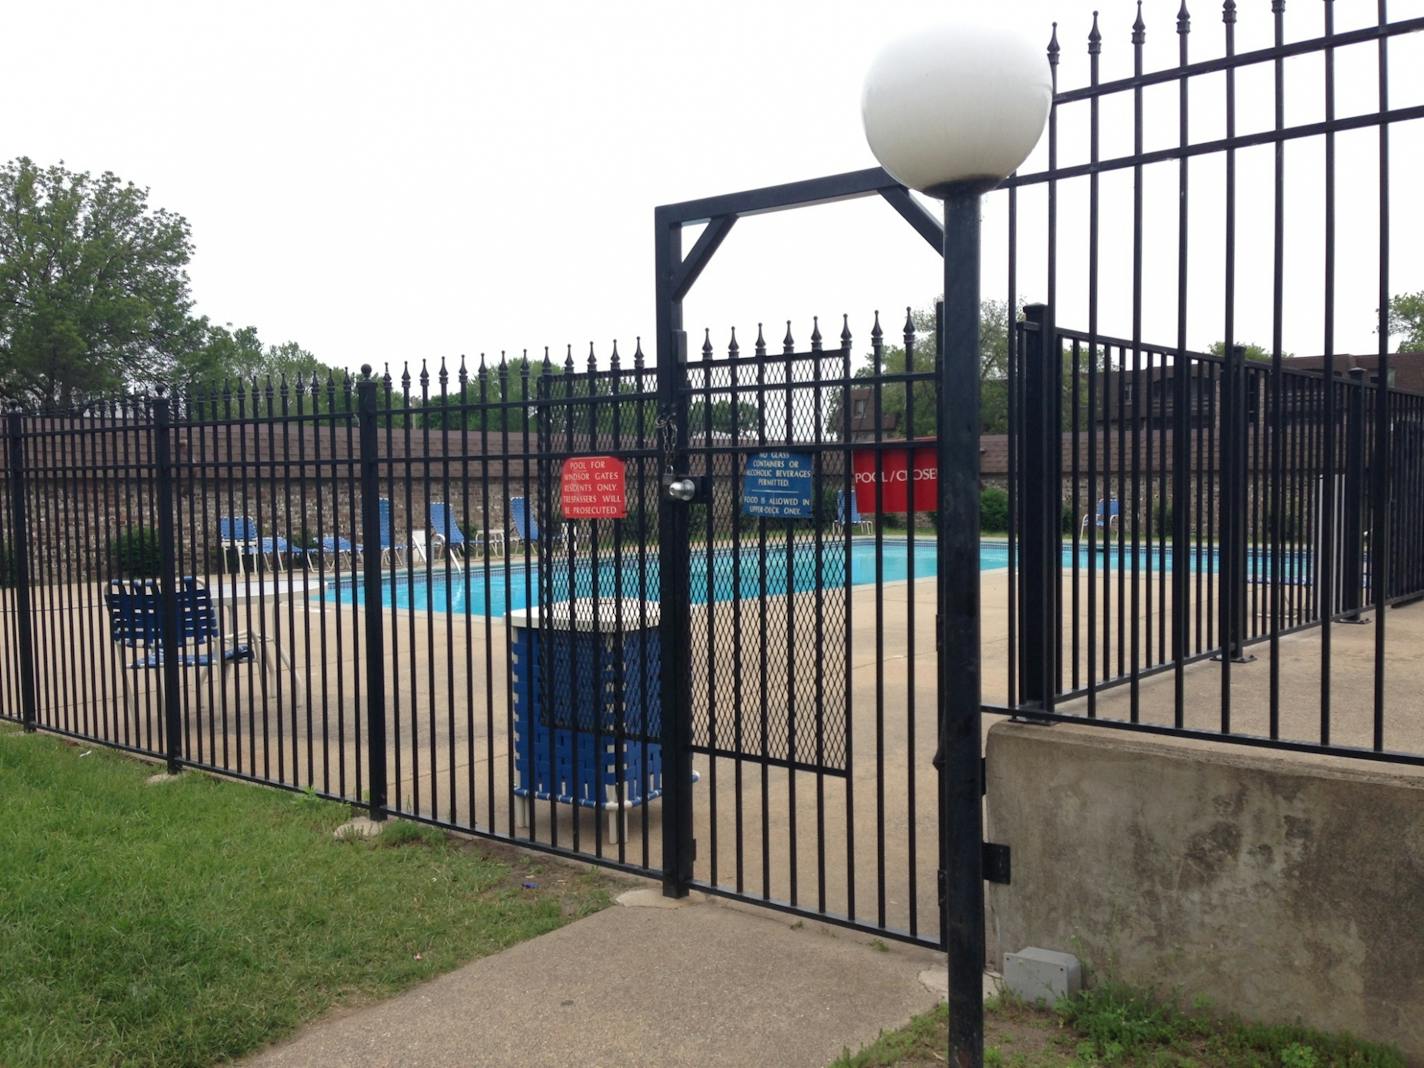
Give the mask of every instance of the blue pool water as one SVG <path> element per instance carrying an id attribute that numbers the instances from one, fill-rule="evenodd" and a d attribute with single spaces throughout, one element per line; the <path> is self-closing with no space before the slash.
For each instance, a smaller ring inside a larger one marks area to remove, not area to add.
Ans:
<path id="1" fill-rule="evenodd" d="M 823 544 L 819 567 L 814 546 L 799 545 L 790 557 L 784 547 L 768 547 L 763 560 L 755 545 L 743 547 L 739 555 L 729 548 L 708 552 L 693 550 L 691 586 L 692 603 L 720 602 L 793 592 L 841 588 L 845 585 L 847 557 L 840 542 Z M 487 571 L 476 561 L 466 574 L 452 569 L 447 576 L 443 562 L 433 562 L 428 578 L 423 568 L 386 574 L 383 604 L 388 607 L 498 617 L 538 602 L 545 585 L 533 560 L 527 569 L 517 554 L 509 563 L 493 562 Z M 659 577 L 657 552 L 649 550 L 641 564 L 637 552 L 625 551 L 620 563 L 608 555 L 601 555 L 596 568 L 585 558 L 558 561 L 549 579 L 554 601 L 568 599 L 571 586 L 575 597 L 616 596 L 657 601 Z M 874 584 L 878 570 L 886 582 L 904 581 L 910 576 L 911 552 L 905 540 L 885 540 L 878 558 L 874 540 L 853 541 L 848 558 L 851 585 Z M 931 535 L 913 544 L 913 572 L 916 580 L 937 574 L 936 546 Z M 988 571 L 1008 567 L 1008 545 L 1002 542 L 981 542 L 979 570 Z M 348 603 L 364 603 L 364 590 L 349 579 L 327 584 L 326 598 Z M 1139 573 L 1172 568 L 1172 554 L 1142 547 L 1138 555 Z M 1119 555 L 1115 548 L 1097 553 L 1097 572 L 1133 566 L 1131 549 Z M 1193 571 L 1216 572 L 1216 553 L 1206 549 L 1199 558 L 1194 552 L 1188 562 Z M 1266 576 L 1270 561 L 1252 556 L 1247 563 L 1248 577 Z M 1302 582 L 1310 582 L 1308 559 L 1295 562 Z M 1085 574 L 1090 560 L 1085 546 L 1077 553 L 1080 572 Z M 1072 568 L 1074 551 L 1067 545 L 1062 555 L 1064 569 Z"/>

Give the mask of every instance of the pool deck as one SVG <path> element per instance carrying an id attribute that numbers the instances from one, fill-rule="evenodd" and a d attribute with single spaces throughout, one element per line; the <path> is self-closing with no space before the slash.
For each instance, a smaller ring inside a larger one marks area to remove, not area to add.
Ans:
<path id="1" fill-rule="evenodd" d="M 701 753 L 693 761 L 701 780 L 694 790 L 698 882 L 935 937 L 935 719 L 934 580 L 857 586 L 836 610 L 850 617 L 850 668 L 846 697 L 852 754 L 848 774 L 821 774 Z M 382 614 L 387 673 L 388 791 L 393 807 L 454 824 L 564 846 L 638 867 L 660 865 L 661 805 L 632 809 L 623 841 L 608 841 L 606 822 L 584 809 L 575 821 L 568 806 L 536 805 L 533 829 L 518 827 L 512 794 L 505 620 L 389 609 Z M 275 635 L 311 673 L 278 668 L 265 678 L 259 664 L 241 663 L 207 680 L 197 671 L 184 671 L 185 713 L 191 756 L 238 773 L 359 800 L 356 771 L 364 772 L 364 688 L 356 700 L 364 611 L 299 599 L 253 608 L 250 630 Z M 157 723 L 157 673 L 119 668 L 96 584 L 48 590 L 36 603 L 46 628 L 36 640 L 41 688 L 64 676 L 69 700 L 42 693 L 44 723 L 145 745 L 144 722 Z M 740 691 L 744 718 L 754 719 L 764 693 L 770 708 L 836 658 L 822 650 L 787 646 L 784 627 L 768 627 L 766 681 L 761 683 L 762 637 L 753 613 L 743 613 L 739 635 L 728 630 L 729 605 L 694 606 L 693 626 L 708 653 L 694 656 L 694 714 L 713 712 L 726 724 Z M 1387 611 L 1385 747 L 1424 754 L 1424 668 L 1416 653 L 1424 639 L 1424 604 Z M 1332 629 L 1332 742 L 1371 745 L 1375 626 L 1336 624 Z M 1280 738 L 1320 740 L 1321 630 L 1316 628 L 1280 639 Z M 1009 575 L 1003 570 L 981 572 L 983 697 L 988 705 L 1007 701 Z M 1255 663 L 1231 665 L 1231 725 L 1235 731 L 1266 734 L 1270 667 L 1262 646 Z M 1186 669 L 1186 726 L 1215 730 L 1221 722 L 1222 665 L 1205 660 Z M 1137 716 L 1144 723 L 1170 724 L 1174 679 L 1170 671 L 1140 681 Z M 1098 716 L 1128 719 L 1132 692 L 1124 685 L 1098 695 Z M 801 593 L 788 606 L 809 620 L 815 594 Z M 841 650 L 845 639 L 837 614 L 823 632 Z M 82 644 L 101 650 L 95 662 L 71 655 Z M 115 723 L 116 708 L 127 700 L 129 723 Z M 796 626 L 796 641 L 814 641 L 814 631 Z M 1082 711 L 1082 699 L 1061 710 Z"/>

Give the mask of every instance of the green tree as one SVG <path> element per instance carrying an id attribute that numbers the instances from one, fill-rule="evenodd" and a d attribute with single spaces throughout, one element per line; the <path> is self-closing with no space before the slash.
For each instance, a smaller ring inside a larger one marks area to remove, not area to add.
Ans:
<path id="1" fill-rule="evenodd" d="M 249 414 L 266 411 L 266 391 L 269 381 L 274 389 L 273 410 L 280 408 L 280 386 L 285 383 L 288 389 L 288 411 L 296 411 L 299 382 L 302 411 L 349 410 L 354 403 L 354 392 L 348 397 L 343 383 L 349 372 L 325 364 L 292 340 L 280 345 L 263 345 L 255 327 L 232 328 L 232 324 L 214 325 L 205 317 L 192 321 L 192 346 L 176 358 L 169 379 L 176 391 L 201 402 L 220 405 L 219 412 L 225 411 L 228 403 L 223 398 L 230 395 L 233 412 L 238 410 L 236 397 L 257 391 L 262 403 L 255 407 L 249 398 L 243 409 Z M 328 380 L 336 386 L 334 391 L 327 389 Z"/>
<path id="2" fill-rule="evenodd" d="M 1396 295 L 1389 301 L 1387 329 L 1391 338 L 1397 337 L 1401 339 L 1397 351 L 1424 351 L 1424 290 Z"/>
<path id="3" fill-rule="evenodd" d="M 1271 362 L 1273 357 L 1271 351 L 1263 346 L 1252 343 L 1248 343 L 1244 345 L 1245 351 L 1245 360 L 1249 362 Z M 1224 341 L 1215 341 L 1207 351 L 1212 355 L 1222 357 L 1226 356 L 1226 347 Z M 1290 358 L 1293 354 L 1283 351 L 1283 358 Z"/>
<path id="4" fill-rule="evenodd" d="M 688 424 L 689 434 L 698 434 L 706 431 L 710 418 L 710 427 L 713 432 L 731 433 L 735 427 L 738 433 L 755 433 L 758 426 L 758 406 L 739 399 L 734 413 L 731 399 L 714 399 L 709 404 L 701 400 L 694 400 L 689 407 Z"/>
<path id="5" fill-rule="evenodd" d="M 522 403 L 539 397 L 539 381 L 546 373 L 544 361 L 520 356 L 468 374 L 464 390 L 460 389 L 457 379 L 452 378 L 444 394 L 433 393 L 415 417 L 413 425 L 435 429 L 505 429 L 522 433 L 527 428 L 532 433 L 537 431 L 534 403 Z M 548 366 L 548 375 L 560 375 L 563 367 L 554 362 Z M 555 399 L 564 395 L 557 390 L 551 394 Z"/>
<path id="6" fill-rule="evenodd" d="M 988 300 L 981 302 L 980 325 L 980 357 L 981 433 L 998 433 L 1008 430 L 1008 306 L 1004 301 Z M 908 432 L 916 437 L 930 437 L 936 433 L 935 390 L 933 380 L 909 384 L 888 382 L 881 387 L 881 420 L 887 436 L 903 437 Z M 879 366 L 880 373 L 896 375 L 911 372 L 933 372 L 936 358 L 934 307 L 910 311 L 909 321 L 913 334 L 913 357 L 908 362 L 904 343 L 887 345 L 882 351 Z M 829 401 L 826 428 L 827 436 L 839 437 L 843 423 L 840 392 L 834 389 Z M 872 379 L 876 373 L 874 353 L 866 353 L 853 377 Z M 864 422 L 870 427 L 873 413 Z"/>
<path id="7" fill-rule="evenodd" d="M 162 378 L 193 340 L 187 265 L 192 255 L 189 226 L 181 216 L 149 206 L 147 191 L 108 172 L 96 177 L 67 170 L 61 163 L 43 169 L 24 156 L 0 166 L 0 394 L 25 406 L 75 406 L 94 396 Z"/>

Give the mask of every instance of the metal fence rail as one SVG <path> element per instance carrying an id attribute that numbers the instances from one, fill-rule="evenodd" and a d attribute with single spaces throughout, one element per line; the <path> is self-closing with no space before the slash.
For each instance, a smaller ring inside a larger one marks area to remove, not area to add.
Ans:
<path id="1" fill-rule="evenodd" d="M 1247 360 L 1240 346 L 1221 357 L 1054 328 L 1049 309 L 1034 305 L 1017 330 L 1009 367 L 1015 440 L 1010 478 L 1017 591 L 1012 601 L 1006 703 L 996 710 L 1068 718 L 1423 764 L 1424 752 L 1387 742 L 1384 704 L 1375 709 L 1368 736 L 1342 745 L 1334 728 L 1329 662 L 1320 665 L 1321 706 L 1310 733 L 1282 724 L 1280 639 L 1308 629 L 1363 622 L 1363 614 L 1424 599 L 1424 538 L 1417 525 L 1424 450 L 1424 397 L 1365 382 L 1360 371 L 1334 378 Z M 1232 665 L 1249 665 L 1264 650 L 1266 673 L 1264 732 L 1240 728 Z M 1215 725 L 1188 724 L 1187 667 L 1210 658 L 1221 663 Z M 1173 693 L 1148 702 L 1141 692 L 1144 680 L 1173 671 Z M 1104 714 L 1101 695 L 1122 687 L 1127 702 Z M 1388 435 L 1376 429 L 1379 409 L 1386 411 Z M 1382 673 L 1384 661 L 1370 650 L 1373 671 Z"/>

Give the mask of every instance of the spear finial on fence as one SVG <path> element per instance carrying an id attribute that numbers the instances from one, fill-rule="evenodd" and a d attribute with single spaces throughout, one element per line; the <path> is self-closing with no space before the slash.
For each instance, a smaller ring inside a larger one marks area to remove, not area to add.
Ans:
<path id="1" fill-rule="evenodd" d="M 1102 36 L 1098 24 L 1098 13 L 1095 9 L 1093 13 L 1093 21 L 1088 40 L 1088 53 L 1091 55 L 1098 55 L 1101 51 Z"/>
<path id="2" fill-rule="evenodd" d="M 468 381 L 468 377 L 466 357 L 463 352 L 460 356 L 460 362 L 457 374 L 457 381 L 460 387 L 460 392 L 463 394 Z"/>
<path id="3" fill-rule="evenodd" d="M 369 379 L 373 373 L 373 369 L 369 363 L 367 363 L 362 365 L 360 369 L 361 377 L 364 379 Z"/>
<path id="4" fill-rule="evenodd" d="M 871 336 L 872 346 L 877 347 L 882 343 L 883 337 L 883 332 L 880 321 L 878 309 L 876 309 L 874 315 L 874 320 L 870 336 Z"/>
<path id="5" fill-rule="evenodd" d="M 635 350 L 633 358 L 635 370 L 641 370 L 643 366 L 645 358 L 641 345 L 641 335 L 635 336 Z"/>
<path id="6" fill-rule="evenodd" d="M 590 373 L 596 371 L 596 359 L 594 342 L 590 339 L 588 357 L 588 369 Z"/>
<path id="7" fill-rule="evenodd" d="M 615 337 L 612 341 L 612 349 L 610 359 L 610 368 L 616 371 L 620 368 L 621 363 L 617 340 Z"/>
<path id="8" fill-rule="evenodd" d="M 1142 1 L 1138 0 L 1136 18 L 1133 25 L 1132 42 L 1135 45 L 1140 46 L 1145 43 L 1145 24 L 1142 17 Z"/>
<path id="9" fill-rule="evenodd" d="M 736 337 L 736 327 L 732 325 L 730 341 L 728 347 L 728 353 L 730 358 L 735 359 L 739 356 L 739 346 Z"/>
<path id="10" fill-rule="evenodd" d="M 1182 0 L 1177 17 L 1177 32 L 1184 35 L 1190 32 L 1190 16 L 1187 5 L 1186 0 Z"/>
<path id="11" fill-rule="evenodd" d="M 903 329 L 904 346 L 907 354 L 907 361 L 906 370 L 911 369 L 908 360 L 908 356 L 912 353 L 915 339 L 915 327 L 913 317 L 912 307 L 906 306 L 906 318 Z"/>
<path id="12" fill-rule="evenodd" d="M 1050 65 L 1055 67 L 1058 66 L 1061 49 L 1057 36 L 1057 27 L 1058 23 L 1055 20 L 1052 24 L 1051 38 L 1047 48 L 1047 55 Z"/>
<path id="13" fill-rule="evenodd" d="M 783 347 L 784 353 L 789 354 L 794 352 L 794 341 L 791 329 L 791 320 L 788 319 L 786 333 L 783 340 Z"/>
<path id="14" fill-rule="evenodd" d="M 848 320 L 848 314 L 843 313 L 843 327 L 840 336 L 841 346 L 843 350 L 848 350 L 852 341 L 852 335 L 849 329 Z"/>
<path id="15" fill-rule="evenodd" d="M 446 393 L 448 384 L 449 377 L 445 357 L 442 355 L 439 368 L 437 375 L 437 379 L 442 395 Z"/>
<path id="16" fill-rule="evenodd" d="M 822 348 L 822 336 L 819 327 L 818 316 L 813 316 L 813 330 L 811 336 L 811 346 L 813 352 L 819 352 Z"/>
<path id="17" fill-rule="evenodd" d="M 1222 19 L 1223 23 L 1230 24 L 1234 24 L 1237 20 L 1237 9 L 1236 0 L 1223 0 Z"/>
<path id="18" fill-rule="evenodd" d="M 710 340 L 710 327 L 704 327 L 704 342 L 701 351 L 704 359 L 711 359 L 714 353 L 714 348 Z"/>
<path id="19" fill-rule="evenodd" d="M 754 354 L 760 357 L 766 355 L 767 348 L 763 332 L 763 325 L 760 321 L 758 324 L 758 333 L 754 345 Z"/>

